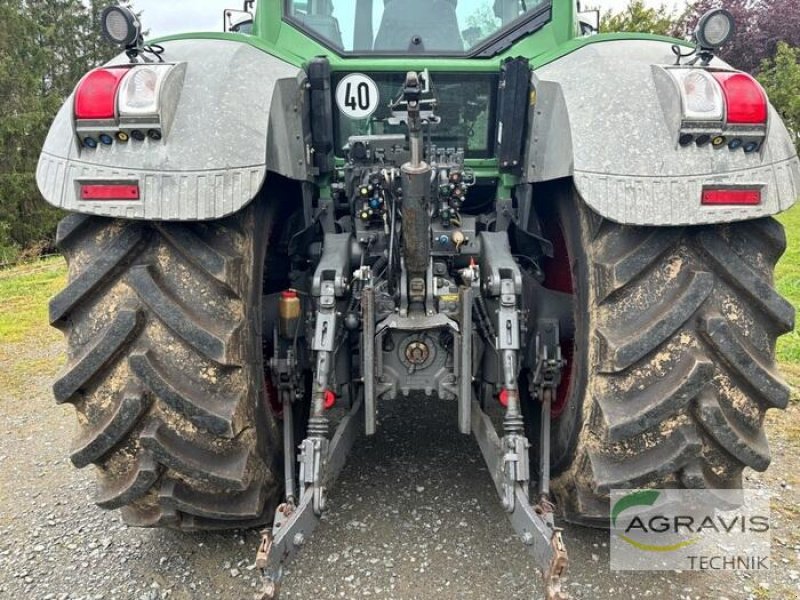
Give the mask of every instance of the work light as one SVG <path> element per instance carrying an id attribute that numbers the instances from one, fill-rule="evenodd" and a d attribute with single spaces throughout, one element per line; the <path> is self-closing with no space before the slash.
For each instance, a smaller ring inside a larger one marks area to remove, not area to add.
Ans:
<path id="1" fill-rule="evenodd" d="M 135 14 L 129 8 L 117 5 L 106 8 L 103 12 L 101 18 L 102 32 L 104 37 L 113 44 L 125 47 L 132 45 L 137 41 L 141 33 L 141 26 L 139 21 Z"/>
<path id="2" fill-rule="evenodd" d="M 695 37 L 700 47 L 704 49 L 716 49 L 722 46 L 732 38 L 735 32 L 735 21 L 733 15 L 728 11 L 724 9 L 714 9 L 703 15 L 698 23 L 695 33 Z"/>

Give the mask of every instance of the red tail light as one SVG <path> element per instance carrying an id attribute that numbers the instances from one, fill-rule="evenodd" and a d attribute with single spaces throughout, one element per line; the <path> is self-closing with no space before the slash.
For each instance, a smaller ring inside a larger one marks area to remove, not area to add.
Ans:
<path id="1" fill-rule="evenodd" d="M 90 120 L 113 119 L 116 114 L 116 104 L 117 91 L 124 76 L 128 73 L 129 69 L 125 68 L 104 68 L 91 71 L 80 83 L 76 91 L 75 100 L 75 115 L 78 120 Z"/>
<path id="2" fill-rule="evenodd" d="M 767 97 L 763 90 L 756 80 L 746 73 L 717 72 L 713 74 L 722 87 L 727 106 L 727 123 L 732 124 L 757 125 L 766 124 L 768 111 Z"/>
<path id="3" fill-rule="evenodd" d="M 761 205 L 761 189 L 704 189 L 702 195 L 702 204 L 715 206 L 726 205 Z"/>

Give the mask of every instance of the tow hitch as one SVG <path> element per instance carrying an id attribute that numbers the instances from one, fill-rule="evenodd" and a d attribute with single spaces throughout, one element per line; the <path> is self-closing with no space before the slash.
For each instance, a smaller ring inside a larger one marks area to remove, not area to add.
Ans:
<path id="1" fill-rule="evenodd" d="M 527 482 L 510 479 L 508 465 L 519 464 L 519 455 L 512 448 L 504 447 L 489 417 L 483 410 L 477 400 L 472 399 L 472 431 L 475 436 L 513 527 L 533 557 L 535 564 L 542 573 L 546 600 L 566 600 L 568 595 L 560 588 L 567 569 L 568 557 L 561 530 L 554 525 L 553 506 L 546 497 L 546 484 L 539 483 L 537 504 L 531 505 Z M 256 565 L 263 577 L 263 587 L 256 600 L 276 600 L 279 596 L 284 567 L 302 548 L 320 521 L 313 509 L 314 486 L 310 485 L 305 490 L 297 506 L 285 502 L 277 509 L 273 527 L 263 532 L 256 559 Z M 358 433 L 358 427 L 363 417 L 363 399 L 359 398 L 348 414 L 339 424 L 324 464 L 326 489 L 332 485 L 344 466 L 348 454 Z M 550 403 L 548 399 L 541 404 L 543 415 L 549 415 Z M 542 418 L 542 425 L 549 429 L 549 420 Z M 543 456 L 542 460 L 549 460 L 549 456 Z M 506 499 L 512 500 L 509 507 Z"/>
<path id="2" fill-rule="evenodd" d="M 472 432 L 475 436 L 513 527 L 533 557 L 536 565 L 542 571 L 546 600 L 567 600 L 567 595 L 560 587 L 568 565 L 568 557 L 561 530 L 555 526 L 553 513 L 555 508 L 548 498 L 548 481 L 541 480 L 538 487 L 538 502 L 532 506 L 529 497 L 528 481 L 514 481 L 508 477 L 507 464 L 519 461 L 519 454 L 512 448 L 505 447 L 496 432 L 493 423 L 477 401 L 473 400 Z M 550 400 L 542 402 L 542 429 L 549 428 Z M 542 453 L 542 463 L 549 465 L 549 449 Z M 505 503 L 508 497 L 514 499 L 510 507 Z"/>
<path id="3" fill-rule="evenodd" d="M 537 335 L 537 345 L 541 346 L 541 361 L 532 382 L 533 394 L 540 399 L 541 427 L 539 432 L 540 456 L 534 501 L 530 497 L 532 484 L 528 454 L 529 442 L 525 436 L 517 376 L 517 354 L 519 350 L 518 290 L 512 278 L 502 277 L 494 289 L 499 308 L 491 326 L 502 334 L 494 336 L 496 350 L 504 367 L 502 401 L 505 410 L 502 439 L 468 384 L 455 387 L 469 394 L 468 409 L 459 398 L 459 418 L 469 415 L 471 432 L 475 437 L 511 523 L 542 573 L 546 600 L 566 600 L 567 596 L 561 585 L 567 569 L 568 557 L 561 530 L 554 525 L 554 507 L 549 499 L 550 430 L 551 406 L 558 385 L 563 364 L 558 345 L 558 329 L 547 324 L 548 336 Z M 276 600 L 279 596 L 284 567 L 302 548 L 318 524 L 325 507 L 326 495 L 340 473 L 358 434 L 359 425 L 374 423 L 365 413 L 364 391 L 373 387 L 361 384 L 351 409 L 340 421 L 330 442 L 322 431 L 327 431 L 327 418 L 322 417 L 321 406 L 316 407 L 317 419 L 310 422 L 309 435 L 299 446 L 299 456 L 292 444 L 286 443 L 286 461 L 300 462 L 300 493 L 296 496 L 294 470 L 286 468 L 286 501 L 277 508 L 272 529 L 264 531 L 256 562 L 265 582 L 257 600 Z M 375 328 L 367 325 L 362 333 L 363 361 L 373 361 Z M 285 439 L 292 440 L 293 430 L 291 401 L 297 394 L 283 394 Z M 336 329 L 336 316 L 322 320 L 330 326 L 317 329 L 320 340 Z M 495 244 L 501 250 L 485 259 L 489 271 L 494 262 L 508 260 L 504 255 L 503 244 Z M 326 344 L 319 344 L 317 368 L 326 369 L 330 356 L 326 357 Z M 469 354 L 461 352 L 462 374 L 472 373 Z M 370 316 L 371 293 L 367 288 L 361 298 L 366 301 L 365 315 Z M 315 375 L 315 384 L 325 388 L 328 379 L 318 371 Z M 321 289 L 332 294 L 331 287 L 322 285 Z M 486 246 L 494 241 L 487 235 Z M 513 272 L 503 268 L 497 272 Z M 485 290 L 485 294 L 492 296 L 491 290 Z"/>

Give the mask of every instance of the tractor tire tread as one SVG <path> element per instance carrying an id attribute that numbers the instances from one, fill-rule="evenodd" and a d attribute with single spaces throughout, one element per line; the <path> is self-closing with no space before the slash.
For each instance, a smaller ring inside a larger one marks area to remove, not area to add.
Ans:
<path id="1" fill-rule="evenodd" d="M 125 260 L 139 249 L 145 240 L 140 227 L 128 227 L 111 243 L 105 246 L 104 251 L 95 261 L 81 271 L 79 276 L 72 280 L 65 290 L 52 299 L 49 306 L 50 320 L 51 325 L 57 325 L 62 322 L 65 316 L 74 312 L 75 308 L 84 302 L 88 296 L 94 293 L 113 278 L 114 273 Z"/>
<path id="2" fill-rule="evenodd" d="M 176 481 L 169 481 L 160 489 L 160 497 L 163 505 L 171 507 L 184 514 L 207 519 L 211 519 L 224 521 L 229 520 L 257 519 L 261 515 L 264 505 L 264 491 L 262 486 L 256 482 L 246 489 L 239 492 L 230 494 L 224 498 L 216 494 L 207 494 L 199 493 Z"/>
<path id="3" fill-rule="evenodd" d="M 156 227 L 159 232 L 180 255 L 195 266 L 204 271 L 229 293 L 235 294 L 234 287 L 230 282 L 239 282 L 241 275 L 242 262 L 240 258 L 231 256 L 207 243 L 204 239 L 184 227 L 177 227 L 173 224 L 157 224 Z"/>
<path id="4" fill-rule="evenodd" d="M 196 351 L 215 363 L 225 366 L 238 366 L 236 330 L 231 328 L 226 331 L 217 331 L 222 328 L 205 319 L 190 307 L 173 296 L 157 282 L 151 266 L 138 266 L 130 270 L 130 283 L 139 296 L 146 303 L 152 314 L 162 321 L 172 332 Z"/>
<path id="5" fill-rule="evenodd" d="M 125 391 L 121 400 L 109 418 L 92 428 L 85 431 L 81 436 L 73 442 L 71 461 L 76 468 L 83 468 L 102 459 L 132 430 L 148 408 L 147 403 L 141 390 Z"/>
<path id="6" fill-rule="evenodd" d="M 207 481 L 224 489 L 241 491 L 247 488 L 251 472 L 248 468 L 250 457 L 248 452 L 240 448 L 224 454 L 201 449 L 183 439 L 162 422 L 153 420 L 145 427 L 140 436 L 141 443 L 156 457 L 159 463 L 182 475 L 199 480 Z"/>
<path id="7" fill-rule="evenodd" d="M 152 454 L 146 451 L 142 451 L 136 457 L 133 468 L 125 476 L 103 481 L 99 484 L 95 499 L 95 503 L 102 508 L 109 509 L 116 509 L 132 503 L 146 494 L 159 478 L 160 470 Z"/>
<path id="8" fill-rule="evenodd" d="M 129 526 L 167 527 L 190 531 L 232 529 L 242 524 L 263 525 L 271 519 L 282 488 L 277 472 L 280 462 L 280 434 L 273 414 L 265 407 L 262 389 L 260 315 L 255 314 L 262 293 L 260 257 L 268 247 L 273 218 L 268 204 L 258 200 L 232 217 L 209 223 L 147 223 L 69 214 L 58 227 L 58 243 L 69 264 L 69 284 L 51 301 L 50 312 L 52 323 L 66 334 L 68 363 L 54 385 L 56 402 L 74 404 L 81 427 L 72 445 L 71 460 L 79 468 L 96 465 L 98 481 L 95 503 L 106 509 L 118 509 Z"/>
<path id="9" fill-rule="evenodd" d="M 773 218 L 711 226 L 647 228 L 627 226 L 600 219 L 575 193 L 564 195 L 564 207 L 559 207 L 562 223 L 570 229 L 571 258 L 586 265 L 585 293 L 584 301 L 589 339 L 585 369 L 587 385 L 577 393 L 582 403 L 582 421 L 569 462 L 551 483 L 556 502 L 567 521 L 607 527 L 611 489 L 675 487 L 722 489 L 741 487 L 743 468 L 766 469 L 771 457 L 763 426 L 765 410 L 786 408 L 790 390 L 778 373 L 775 356 L 776 338 L 794 327 L 794 309 L 774 290 L 774 266 L 787 246 L 783 227 Z"/>
<path id="10" fill-rule="evenodd" d="M 67 367 L 63 375 L 58 378 L 53 387 L 55 398 L 58 404 L 75 401 L 81 389 L 86 387 L 110 368 L 112 364 L 122 353 L 131 340 L 135 336 L 142 323 L 142 314 L 137 310 L 120 310 L 101 336 L 81 355 L 75 358 Z"/>

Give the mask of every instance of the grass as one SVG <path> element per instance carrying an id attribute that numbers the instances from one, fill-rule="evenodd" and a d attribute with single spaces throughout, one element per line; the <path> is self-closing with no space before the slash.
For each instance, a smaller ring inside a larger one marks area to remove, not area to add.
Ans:
<path id="1" fill-rule="evenodd" d="M 0 270 L 0 363 L 4 366 L 0 371 L 0 393 L 8 403 L 14 398 L 21 399 L 28 397 L 31 391 L 31 382 L 40 377 L 53 378 L 63 363 L 63 357 L 54 356 L 50 348 L 64 338 L 61 333 L 48 326 L 48 300 L 66 285 L 66 267 L 63 258 L 50 258 L 28 264 Z M 12 410 L 11 404 L 4 404 L 4 410 Z"/>
<path id="2" fill-rule="evenodd" d="M 63 258 L 50 258 L 41 261 L 0 271 L 0 347 L 29 340 L 33 338 L 39 340 L 51 335 L 51 330 L 48 326 L 48 300 L 66 284 L 66 267 Z M 56 331 L 55 338 L 59 337 Z"/>
<path id="3" fill-rule="evenodd" d="M 800 204 L 778 217 L 786 229 L 788 244 L 787 251 L 776 268 L 776 284 L 778 291 L 792 303 L 796 308 L 800 308 Z M 800 375 L 800 332 L 796 329 L 778 340 L 777 355 L 779 361 L 792 366 L 795 374 Z"/>

